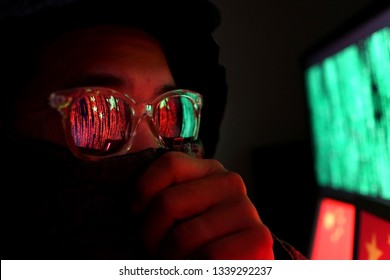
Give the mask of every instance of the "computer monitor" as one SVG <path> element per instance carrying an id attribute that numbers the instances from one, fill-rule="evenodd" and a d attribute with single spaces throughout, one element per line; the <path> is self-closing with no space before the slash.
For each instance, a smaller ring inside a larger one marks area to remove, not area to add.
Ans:
<path id="1" fill-rule="evenodd" d="M 338 28 L 328 37 L 311 48 L 302 56 L 303 76 L 306 93 L 311 136 L 312 163 L 318 190 L 318 204 L 310 253 L 310 259 L 390 259 L 390 3 L 383 2 L 374 3 Z"/>

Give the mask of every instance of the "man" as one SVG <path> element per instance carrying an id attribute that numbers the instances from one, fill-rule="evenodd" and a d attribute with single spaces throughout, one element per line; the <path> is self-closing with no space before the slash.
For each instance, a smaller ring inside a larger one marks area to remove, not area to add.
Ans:
<path id="1" fill-rule="evenodd" d="M 262 222 L 255 208 L 246 194 L 245 184 L 239 175 L 226 169 L 212 158 L 218 138 L 218 131 L 226 99 L 225 69 L 218 63 L 218 48 L 211 35 L 219 22 L 218 10 L 208 1 L 116 1 L 105 3 L 101 1 L 80 0 L 76 1 L 54 1 L 28 8 L 4 9 L 2 27 L 5 40 L 2 59 L 7 67 L 4 80 L 2 127 L 2 145 L 5 151 L 3 177 L 11 175 L 2 193 L 5 236 L 2 252 L 3 258 L 46 259 L 275 259 L 275 247 L 288 245 L 277 239 Z M 291 248 L 285 250 L 289 257 L 300 258 L 300 254 Z"/>

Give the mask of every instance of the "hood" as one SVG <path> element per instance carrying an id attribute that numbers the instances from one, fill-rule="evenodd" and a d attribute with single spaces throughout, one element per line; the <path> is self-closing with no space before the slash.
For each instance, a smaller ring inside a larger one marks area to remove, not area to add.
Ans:
<path id="1" fill-rule="evenodd" d="M 94 0 L 65 0 L 37 1 L 15 0 L 0 0 L 0 31 L 2 35 L 2 51 L 0 56 L 5 75 L 3 89 L 17 97 L 28 83 L 36 69 L 36 59 L 40 49 L 49 41 L 65 32 L 82 27 L 88 27 L 96 24 L 113 23 L 140 27 L 159 39 L 166 53 L 171 70 L 178 87 L 197 91 L 204 96 L 204 103 L 199 138 L 203 143 L 205 151 L 204 158 L 210 158 L 214 156 L 219 138 L 220 125 L 223 117 L 227 96 L 227 89 L 225 68 L 219 61 L 219 47 L 212 35 L 219 25 L 221 18 L 218 8 L 208 0 L 150 0 L 134 1 L 112 0 L 108 1 Z M 3 110 L 2 121 L 13 112 Z"/>

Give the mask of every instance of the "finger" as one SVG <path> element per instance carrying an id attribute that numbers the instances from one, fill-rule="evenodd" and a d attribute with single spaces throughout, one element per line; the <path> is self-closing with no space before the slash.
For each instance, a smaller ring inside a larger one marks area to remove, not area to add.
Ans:
<path id="1" fill-rule="evenodd" d="M 138 213 L 144 210 L 152 198 L 160 191 L 168 186 L 199 178 L 218 172 L 225 172 L 226 170 L 218 161 L 211 159 L 198 159 L 181 152 L 168 152 L 157 159 L 151 164 L 147 170 L 143 173 L 138 182 L 135 198 L 132 204 L 133 211 Z"/>
<path id="2" fill-rule="evenodd" d="M 227 260 L 274 260 L 273 247 L 273 238 L 268 228 L 263 224 L 259 224 L 257 227 L 241 231 L 209 243 L 207 244 L 197 252 L 190 257 L 192 259 Z"/>
<path id="3" fill-rule="evenodd" d="M 187 259 L 199 249 L 209 243 L 246 229 L 250 229 L 261 224 L 261 221 L 254 206 L 246 196 L 240 200 L 226 205 L 226 204 L 213 208 L 200 215 L 177 224 L 169 231 L 164 240 L 159 252 L 159 258 L 168 259 Z"/>
<path id="4" fill-rule="evenodd" d="M 187 182 L 162 190 L 153 200 L 145 216 L 145 222 L 143 230 L 143 234 L 145 242 L 151 253 L 155 253 L 160 243 L 171 227 L 176 223 L 201 214 L 209 209 L 218 205 L 227 204 L 241 199 L 246 196 L 246 189 L 241 177 L 235 173 L 231 172 L 220 173 L 204 178 Z"/>

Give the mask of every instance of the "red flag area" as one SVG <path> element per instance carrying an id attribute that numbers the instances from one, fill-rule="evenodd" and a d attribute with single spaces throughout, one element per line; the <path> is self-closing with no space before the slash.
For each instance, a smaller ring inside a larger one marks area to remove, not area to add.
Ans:
<path id="1" fill-rule="evenodd" d="M 321 203 L 318 215 L 314 240 L 312 250 L 311 259 L 316 260 L 328 260 L 353 259 L 354 238 L 355 222 L 355 218 L 356 212 L 355 207 L 351 204 L 342 202 L 328 198 L 324 198 Z"/>
<path id="2" fill-rule="evenodd" d="M 382 219 L 365 211 L 361 211 L 360 218 L 360 225 L 358 251 L 358 259 L 367 260 L 390 260 L 390 222 Z"/>

